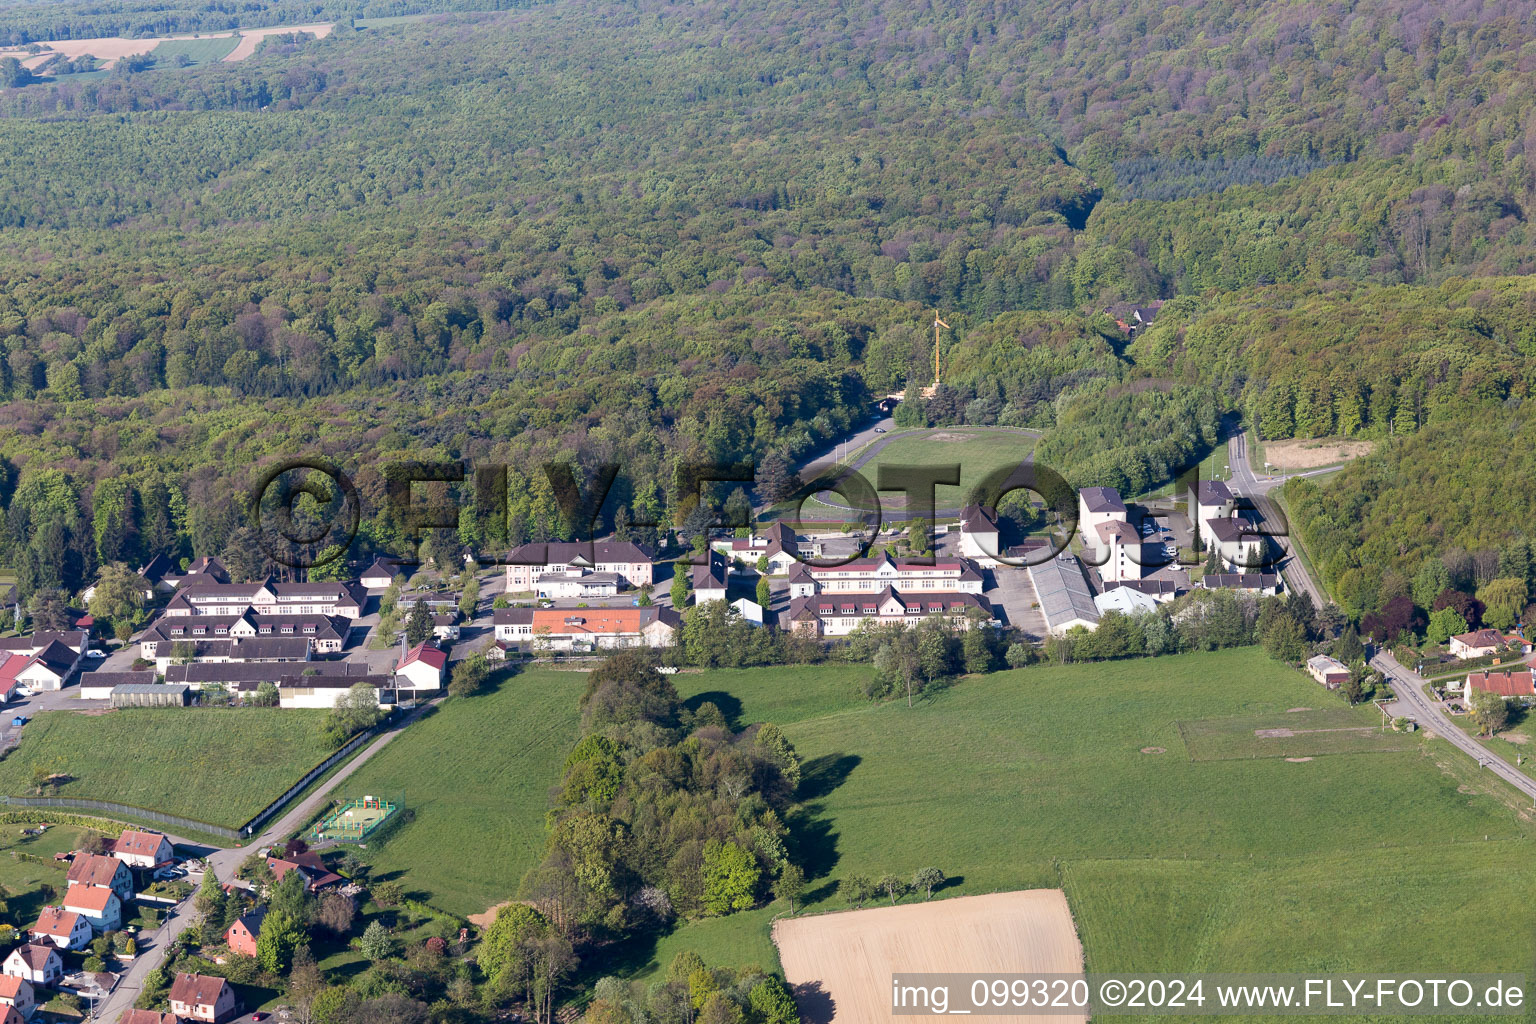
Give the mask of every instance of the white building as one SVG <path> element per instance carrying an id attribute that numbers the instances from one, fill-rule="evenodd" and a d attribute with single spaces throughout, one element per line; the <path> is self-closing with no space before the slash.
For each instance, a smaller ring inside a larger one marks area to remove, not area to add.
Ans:
<path id="1" fill-rule="evenodd" d="M 975 560 L 979 565 L 992 567 L 1000 564 L 998 558 L 1001 552 L 1000 532 L 994 511 L 978 505 L 969 505 L 962 510 L 959 526 L 960 530 L 960 552 L 963 557 Z"/>
<path id="2" fill-rule="evenodd" d="M 878 593 L 860 593 L 818 594 L 792 599 L 784 620 L 792 631 L 816 637 L 847 636 L 866 621 L 884 624 L 916 625 L 931 616 L 942 616 L 961 628 L 968 628 L 973 621 L 994 626 L 998 624 L 990 602 L 976 594 L 930 592 L 903 594 L 891 588 Z"/>
<path id="3" fill-rule="evenodd" d="M 24 944 L 13 950 L 5 959 L 3 965 L 3 975 L 24 980 L 34 986 L 53 988 L 63 978 L 63 963 L 52 943 L 44 944 Z"/>
<path id="4" fill-rule="evenodd" d="M 122 832 L 113 847 L 113 856 L 127 864 L 130 868 L 142 869 L 153 869 L 169 865 L 174 860 L 174 850 L 168 838 L 164 834 L 130 829 Z"/>
<path id="5" fill-rule="evenodd" d="M 122 922 L 122 910 L 121 901 L 112 889 L 93 886 L 68 886 L 63 899 L 64 909 L 85 919 L 98 934 L 118 930 Z"/>
<path id="6" fill-rule="evenodd" d="M 1214 480 L 1199 480 L 1189 494 L 1190 521 L 1195 524 L 1201 548 L 1207 551 L 1215 542 L 1208 524 L 1210 520 L 1230 518 L 1235 510 L 1235 500 L 1226 482 Z"/>
<path id="7" fill-rule="evenodd" d="M 723 557 L 716 551 L 710 550 L 707 562 L 694 567 L 691 581 L 695 604 L 702 604 L 712 601 L 725 601 L 728 594 L 729 568 Z"/>
<path id="8" fill-rule="evenodd" d="M 594 571 L 565 572 L 541 574 L 534 580 L 534 591 L 540 598 L 557 599 L 597 599 L 617 596 L 620 590 L 628 586 L 628 579 L 619 573 Z"/>
<path id="9" fill-rule="evenodd" d="M 396 680 L 404 679 L 408 682 L 400 684 L 401 689 L 424 691 L 441 689 L 447 662 L 447 653 L 425 642 L 406 653 L 395 665 Z"/>
<path id="10" fill-rule="evenodd" d="M 29 936 L 34 943 L 49 944 L 58 949 L 74 950 L 81 949 L 88 945 L 93 936 L 91 925 L 84 917 L 56 906 L 44 906 L 37 921 L 29 930 Z"/>
<path id="11" fill-rule="evenodd" d="M 25 1021 L 30 1020 L 36 1008 L 36 1000 L 32 984 L 23 978 L 11 975 L 0 975 L 0 1004 L 15 1010 L 16 1020 Z"/>
<path id="12" fill-rule="evenodd" d="M 711 542 L 711 547 L 729 559 L 739 560 L 748 565 L 755 566 L 760 558 L 767 557 L 770 574 L 786 574 L 805 557 L 820 558 L 822 551 L 822 545 L 814 540 L 803 539 L 780 521 L 763 528 L 762 533 L 743 538 L 720 539 Z"/>
<path id="13" fill-rule="evenodd" d="M 1113 589 L 1108 589 L 1093 598 L 1096 609 L 1101 615 L 1110 611 L 1115 611 L 1128 615 L 1137 615 L 1156 610 L 1159 602 L 1150 595 L 1128 587 L 1118 587 Z"/>
<path id="14" fill-rule="evenodd" d="M 656 606 L 623 608 L 559 609 L 517 608 L 497 609 L 494 614 L 495 635 L 503 651 L 514 648 L 536 653 L 547 651 L 588 651 L 645 646 L 662 647 L 671 645 L 682 620 L 673 609 Z"/>
<path id="15" fill-rule="evenodd" d="M 939 558 L 930 562 L 898 561 L 885 554 L 874 558 L 855 560 L 840 565 L 825 567 L 800 564 L 789 575 L 789 593 L 791 598 L 810 596 L 819 593 L 879 593 L 890 586 L 904 593 L 947 592 L 981 594 L 984 579 L 976 564 L 965 558 Z"/>
<path id="16" fill-rule="evenodd" d="M 269 578 L 261 582 L 249 584 L 200 583 L 182 585 L 163 611 L 164 616 L 210 615 L 219 616 L 242 616 L 252 610 L 258 615 L 310 616 L 317 615 L 352 619 L 360 616 L 367 601 L 366 591 L 358 582 L 310 583 L 278 583 Z"/>
<path id="17" fill-rule="evenodd" d="M 553 575 L 580 575 L 591 572 L 616 574 L 626 580 L 629 585 L 637 588 L 654 583 L 654 571 L 651 555 L 637 544 L 623 541 L 598 541 L 589 543 L 567 542 L 533 543 L 522 545 L 510 554 L 506 568 L 506 592 L 511 593 L 534 592 L 538 578 Z"/>
<path id="18" fill-rule="evenodd" d="M 1206 521 L 1212 549 L 1218 554 L 1224 565 L 1234 573 L 1247 573 L 1262 566 L 1264 555 L 1264 538 L 1256 525 L 1245 518 L 1235 516 L 1227 518 L 1214 518 Z"/>

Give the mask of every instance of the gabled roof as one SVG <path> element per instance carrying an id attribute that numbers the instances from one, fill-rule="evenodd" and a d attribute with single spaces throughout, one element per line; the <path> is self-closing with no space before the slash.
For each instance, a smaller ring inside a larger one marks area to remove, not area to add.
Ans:
<path id="1" fill-rule="evenodd" d="M 20 977 L 0 974 L 0 999 L 14 1000 L 19 996 L 22 986 L 27 985 L 30 989 L 30 984 Z"/>
<path id="2" fill-rule="evenodd" d="M 156 673 L 150 669 L 143 671 L 98 671 L 87 673 L 81 677 L 80 686 L 90 688 L 112 688 L 125 685 L 149 685 L 155 683 Z"/>
<path id="3" fill-rule="evenodd" d="M 138 830 L 125 830 L 114 844 L 114 853 L 119 855 L 156 856 L 162 842 L 169 843 L 167 837 L 162 834 Z"/>
<path id="4" fill-rule="evenodd" d="M 1524 642 L 1519 636 L 1504 636 L 1496 630 L 1488 628 L 1481 629 L 1458 635 L 1452 638 L 1470 647 L 1496 647 L 1502 644 L 1520 644 Z"/>
<path id="5" fill-rule="evenodd" d="M 383 576 L 394 577 L 402 574 L 399 564 L 393 560 L 379 556 L 360 574 L 360 578 Z"/>
<path id="6" fill-rule="evenodd" d="M 72 886 L 111 887 L 120 872 L 126 870 L 122 862 L 114 857 L 90 854 L 79 854 L 74 859 L 67 874 L 67 883 Z"/>
<path id="7" fill-rule="evenodd" d="M 1096 531 L 1099 539 L 1107 543 L 1112 539 L 1128 545 L 1139 545 L 1142 539 L 1137 530 L 1126 522 L 1119 520 L 1113 520 L 1097 524 Z"/>
<path id="8" fill-rule="evenodd" d="M 996 533 L 998 529 L 996 517 L 993 510 L 974 504 L 965 507 L 961 512 L 960 525 L 964 532 L 973 533 Z"/>
<path id="9" fill-rule="evenodd" d="M 1089 513 L 1124 513 L 1126 509 L 1123 501 L 1118 491 L 1114 488 L 1102 487 L 1086 487 L 1079 492 L 1080 498 Z"/>
<path id="10" fill-rule="evenodd" d="M 216 557 L 204 556 L 193 561 L 188 567 L 184 583 L 189 580 L 194 582 L 200 577 L 206 577 L 220 583 L 228 584 L 230 579 L 227 568 Z"/>
<path id="11" fill-rule="evenodd" d="M 1041 563 L 1029 566 L 1028 570 L 1035 588 L 1041 609 L 1050 628 L 1077 618 L 1094 624 L 1099 621 L 1100 615 L 1084 577 L 1080 562 L 1075 556 L 1063 554 Z"/>
<path id="12" fill-rule="evenodd" d="M 1536 696 L 1536 688 L 1533 688 L 1533 673 L 1529 670 L 1515 671 L 1485 672 L 1473 673 L 1467 676 L 1467 688 L 1481 690 L 1504 697 Z"/>
<path id="13" fill-rule="evenodd" d="M 263 905 L 253 908 L 240 916 L 225 932 L 226 936 L 238 925 L 243 927 L 245 931 L 253 937 L 259 937 L 261 926 L 267 912 L 267 907 Z"/>
<path id="14" fill-rule="evenodd" d="M 25 668 L 41 665 L 60 677 L 66 675 L 78 661 L 78 651 L 70 648 L 55 640 L 32 656 Z"/>
<path id="15" fill-rule="evenodd" d="M 181 1019 L 172 1013 L 133 1008 L 126 1011 L 118 1020 L 117 1024 L 182 1024 Z"/>
<path id="16" fill-rule="evenodd" d="M 35 933 L 66 938 L 71 936 L 78 927 L 80 919 L 77 914 L 56 906 L 45 906 L 40 913 L 37 922 L 28 930 Z"/>
<path id="17" fill-rule="evenodd" d="M 1309 668 L 1315 671 L 1324 673 L 1339 672 L 1348 673 L 1348 668 L 1341 662 L 1331 656 L 1319 654 L 1308 659 L 1307 664 Z"/>
<path id="18" fill-rule="evenodd" d="M 40 972 L 45 970 L 50 960 L 61 960 L 54 946 L 28 943 L 16 948 L 9 956 L 18 956 L 30 970 Z"/>
<path id="19" fill-rule="evenodd" d="M 415 663 L 422 663 L 440 671 L 447 665 L 447 653 L 436 647 L 429 642 L 423 642 L 410 650 L 397 664 L 396 671 L 398 672 Z"/>
<path id="20" fill-rule="evenodd" d="M 154 556 L 138 570 L 138 574 L 146 580 L 152 583 L 157 583 L 167 575 L 179 573 L 177 567 L 169 557 L 162 553 Z"/>
<path id="21" fill-rule="evenodd" d="M 57 643 L 76 653 L 88 638 L 86 632 L 82 630 L 54 631 L 41 629 L 30 636 L 23 636 L 0 639 L 0 650 L 14 652 L 24 652 L 39 651 Z"/>
<path id="22" fill-rule="evenodd" d="M 112 903 L 118 900 L 112 889 L 93 886 L 76 885 L 68 887 L 63 900 L 66 909 L 82 912 L 92 915 L 99 915 L 105 912 Z"/>
<path id="23" fill-rule="evenodd" d="M 194 974 L 178 973 L 172 986 L 169 997 L 171 1001 L 195 1006 L 202 1005 L 215 1005 L 228 983 L 222 978 Z"/>
<path id="24" fill-rule="evenodd" d="M 695 566 L 692 575 L 692 585 L 694 590 L 706 590 L 725 589 L 728 585 L 727 569 L 724 560 L 717 552 L 709 550 L 707 563 Z"/>

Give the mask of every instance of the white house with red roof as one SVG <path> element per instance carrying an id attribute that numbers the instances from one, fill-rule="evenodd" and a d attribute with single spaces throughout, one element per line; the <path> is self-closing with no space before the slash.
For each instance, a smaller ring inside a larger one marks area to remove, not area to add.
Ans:
<path id="1" fill-rule="evenodd" d="M 174 1013 L 132 1008 L 118 1018 L 117 1024 L 182 1024 L 181 1020 Z"/>
<path id="2" fill-rule="evenodd" d="M 69 888 L 82 887 L 103 888 L 115 892 L 121 902 L 134 897 L 134 882 L 128 867 L 123 861 L 111 856 L 80 853 L 75 856 L 68 871 L 67 884 Z"/>
<path id="3" fill-rule="evenodd" d="M 395 673 L 398 680 L 403 677 L 408 683 L 398 685 L 400 689 L 429 690 L 441 689 L 447 662 L 447 653 L 428 642 L 423 642 L 406 653 L 396 664 Z"/>
<path id="4" fill-rule="evenodd" d="M 1517 635 L 1505 635 L 1494 629 L 1485 628 L 1451 637 L 1448 643 L 1449 653 L 1460 660 L 1467 660 L 1494 654 L 1502 647 L 1508 646 L 1529 653 L 1531 648 L 1525 639 Z"/>
<path id="5" fill-rule="evenodd" d="M 74 950 L 84 948 L 91 940 L 93 935 L 90 923 L 78 914 L 56 906 L 44 906 L 36 923 L 27 930 L 33 942 L 50 944 L 60 949 Z"/>
<path id="6" fill-rule="evenodd" d="M 122 922 L 122 905 L 115 892 L 108 888 L 76 885 L 68 887 L 63 899 L 64 910 L 77 914 L 89 922 L 93 929 L 99 933 L 118 930 Z"/>
<path id="7" fill-rule="evenodd" d="M 1509 700 L 1517 698 L 1536 696 L 1536 687 L 1533 687 L 1533 674 L 1530 669 L 1510 671 L 1475 672 L 1466 677 L 1464 695 L 1470 698 L 1473 691 L 1481 691 L 1491 693 Z"/>
<path id="8" fill-rule="evenodd" d="M 35 993 L 30 982 L 18 977 L 0 974 L 0 1004 L 14 1009 L 23 1021 L 30 1019 L 36 1007 Z"/>
<path id="9" fill-rule="evenodd" d="M 140 869 L 155 869 L 170 864 L 174 858 L 174 850 L 168 838 L 160 833 L 129 829 L 123 832 L 113 846 L 113 856 L 122 861 L 130 867 Z"/>
<path id="10" fill-rule="evenodd" d="M 224 978 L 184 973 L 178 973 L 172 985 L 169 1000 L 172 1012 L 184 1019 L 216 1024 L 237 1015 L 237 1002 L 233 989 Z"/>
<path id="11" fill-rule="evenodd" d="M 0 970 L 7 976 L 25 980 L 35 987 L 52 988 L 64 977 L 63 962 L 52 944 L 25 944 L 16 948 L 6 957 Z"/>

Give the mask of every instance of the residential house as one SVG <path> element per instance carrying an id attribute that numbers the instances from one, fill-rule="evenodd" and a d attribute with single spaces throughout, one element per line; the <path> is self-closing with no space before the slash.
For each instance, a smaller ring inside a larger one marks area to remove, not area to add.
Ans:
<path id="1" fill-rule="evenodd" d="M 392 707 L 400 699 L 414 697 L 414 691 L 400 687 L 400 677 L 384 673 L 351 672 L 345 673 L 284 676 L 276 681 L 280 708 L 329 709 L 334 708 L 339 698 L 359 683 L 367 684 L 374 692 L 375 699 L 382 708 Z M 242 696 L 250 696 L 259 687 L 259 683 L 242 683 L 237 687 Z M 333 669 L 345 667 L 366 670 L 367 665 L 360 664 L 353 666 L 328 666 Z"/>
<path id="2" fill-rule="evenodd" d="M 673 609 L 648 606 L 627 608 L 559 609 L 511 608 L 495 610 L 493 620 L 496 637 L 503 651 L 512 647 L 530 650 L 587 651 L 641 646 L 656 647 L 670 646 L 682 619 Z"/>
<path id="3" fill-rule="evenodd" d="M 459 638 L 461 631 L 459 614 L 456 608 L 432 616 L 433 636 L 435 640 L 452 642 Z"/>
<path id="4" fill-rule="evenodd" d="M 235 993 L 229 983 L 223 978 L 183 973 L 178 973 L 172 985 L 169 1000 L 172 1012 L 185 1020 L 204 1022 L 208 1024 L 219 1024 L 236 1015 L 237 1010 Z"/>
<path id="5" fill-rule="evenodd" d="M 230 576 L 226 568 L 218 558 L 209 556 L 203 556 L 191 561 L 184 574 L 177 583 L 178 589 L 190 585 L 213 584 L 230 584 Z"/>
<path id="6" fill-rule="evenodd" d="M 421 691 L 441 689 L 447 662 L 447 653 L 427 642 L 422 642 L 398 660 L 394 670 L 397 679 L 403 678 L 408 681 L 408 685 L 401 684 L 398 688 Z"/>
<path id="7" fill-rule="evenodd" d="M 1336 659 L 1325 655 L 1317 655 L 1307 660 L 1307 671 L 1318 683 L 1331 690 L 1337 689 L 1348 681 L 1351 674 L 1349 668 Z"/>
<path id="8" fill-rule="evenodd" d="M 1536 689 L 1533 689 L 1533 673 L 1529 669 L 1512 671 L 1474 672 L 1467 677 L 1463 692 L 1466 697 L 1470 698 L 1474 690 L 1492 693 L 1507 699 L 1531 697 L 1536 696 Z"/>
<path id="9" fill-rule="evenodd" d="M 959 523 L 960 535 L 960 552 L 962 556 L 974 560 L 983 566 L 995 566 L 999 564 L 998 557 L 1001 551 L 1001 537 L 994 509 L 977 505 L 969 505 L 962 509 Z"/>
<path id="10" fill-rule="evenodd" d="M 257 955 L 257 946 L 259 939 L 261 925 L 266 913 L 266 906 L 254 908 L 241 916 L 225 931 L 223 938 L 230 951 L 253 957 Z"/>
<path id="11" fill-rule="evenodd" d="M 304 878 L 307 891 L 313 893 L 345 883 L 346 879 L 327 868 L 318 854 L 308 851 L 304 853 L 288 855 L 284 857 L 269 857 L 265 860 L 275 879 L 278 883 L 291 871 L 297 871 Z"/>
<path id="12" fill-rule="evenodd" d="M 23 978 L 10 975 L 0 975 L 0 1005 L 13 1009 L 18 1016 L 18 1020 L 25 1021 L 31 1018 L 36 1008 L 36 999 L 32 984 Z"/>
<path id="13" fill-rule="evenodd" d="M 1205 521 L 1210 535 L 1210 546 L 1218 554 L 1221 561 L 1232 573 L 1239 574 L 1249 573 L 1264 565 L 1265 538 L 1256 524 L 1241 515 L 1225 518 L 1216 518 Z"/>
<path id="14" fill-rule="evenodd" d="M 554 574 L 581 575 L 587 572 L 611 573 L 623 577 L 629 585 L 637 588 L 654 583 L 654 572 L 651 554 L 634 542 L 610 540 L 589 542 L 538 542 L 521 545 L 510 554 L 506 568 L 506 592 L 535 592 L 537 579 Z"/>
<path id="15" fill-rule="evenodd" d="M 11 951 L 0 968 L 6 976 L 25 980 L 34 987 L 51 988 L 56 986 L 64 976 L 63 963 L 54 944 L 24 944 Z"/>
<path id="16" fill-rule="evenodd" d="M 1096 536 L 1096 529 L 1099 525 L 1111 522 L 1128 522 L 1127 510 L 1118 490 L 1106 487 L 1087 487 L 1079 490 L 1079 520 L 1077 528 L 1085 539 Z"/>
<path id="17" fill-rule="evenodd" d="M 1141 579 L 1143 571 L 1143 556 L 1142 539 L 1136 528 L 1124 521 L 1112 520 L 1096 524 L 1091 533 L 1084 534 L 1084 560 L 1097 566 L 1101 580 L 1107 583 Z"/>
<path id="18" fill-rule="evenodd" d="M 87 853 L 77 853 L 71 863 L 67 877 L 67 888 L 72 889 L 77 887 L 106 889 L 116 894 L 121 902 L 126 902 L 134 897 L 135 888 L 131 872 L 124 862 L 114 857 Z"/>
<path id="19" fill-rule="evenodd" d="M 76 654 L 83 656 L 89 645 L 89 633 L 84 629 L 63 630 L 65 631 L 39 630 L 29 636 L 22 636 L 0 639 L 0 652 L 30 656 L 35 655 L 54 644 L 60 644 Z"/>
<path id="20" fill-rule="evenodd" d="M 1059 636 L 1078 625 L 1091 630 L 1096 629 L 1101 617 L 1085 578 L 1080 561 L 1073 555 L 1064 552 L 1052 559 L 1029 566 L 1028 571 L 1035 590 L 1039 607 L 1046 621 L 1048 632 Z"/>
<path id="21" fill-rule="evenodd" d="M 799 564 L 791 572 L 789 578 L 789 596 L 793 598 L 810 596 L 819 593 L 878 593 L 889 587 L 905 593 L 944 592 L 980 594 L 985 581 L 977 565 L 966 558 L 937 558 L 930 562 L 898 561 L 884 553 L 879 556 L 827 567 Z"/>
<path id="22" fill-rule="evenodd" d="M 1240 590 L 1259 595 L 1274 595 L 1279 593 L 1282 585 L 1282 578 L 1276 573 L 1217 573 L 1204 575 L 1196 586 L 1206 590 L 1225 589 Z"/>
<path id="23" fill-rule="evenodd" d="M 122 861 L 130 868 L 150 870 L 166 866 L 174 860 L 174 849 L 168 838 L 163 834 L 141 830 L 130 829 L 124 831 L 114 843 L 113 856 Z"/>
<path id="24" fill-rule="evenodd" d="M 1460 661 L 1492 655 L 1502 647 L 1511 647 L 1529 653 L 1530 647 L 1521 636 L 1501 634 L 1498 630 L 1484 628 L 1463 634 L 1451 637 L 1448 644 L 1449 652 Z"/>
<path id="25" fill-rule="evenodd" d="M 775 522 L 763 528 L 762 532 L 745 538 L 727 538 L 713 541 L 710 546 L 732 561 L 738 560 L 749 566 L 756 566 L 760 559 L 767 558 L 768 570 L 771 574 L 786 574 L 804 558 L 820 558 L 822 551 L 820 543 L 813 540 L 803 540 L 791 529 L 782 522 Z"/>
<path id="26" fill-rule="evenodd" d="M 29 937 L 34 943 L 49 944 L 59 949 L 76 950 L 86 947 L 93 937 L 92 928 L 89 922 L 78 914 L 56 906 L 44 906 L 37 921 L 28 929 Z"/>
<path id="27" fill-rule="evenodd" d="M 998 625 L 991 605 L 985 598 L 975 594 L 930 592 L 903 594 L 891 588 L 878 593 L 817 594 L 792 599 L 784 620 L 793 631 L 816 637 L 846 636 L 867 621 L 883 624 L 915 625 L 931 616 L 942 616 L 963 629 L 974 623 Z"/>
<path id="28" fill-rule="evenodd" d="M 84 918 L 98 934 L 118 930 L 122 923 L 122 905 L 116 893 L 110 888 L 91 886 L 68 886 L 63 898 L 63 908 Z"/>
<path id="29" fill-rule="evenodd" d="M 173 592 L 182 573 L 176 563 L 164 554 L 157 554 L 139 568 L 138 573 L 145 586 L 144 592 L 146 600 L 152 599 L 155 593 L 168 593 Z"/>
<path id="30" fill-rule="evenodd" d="M 1195 526 L 1202 551 L 1209 550 L 1216 542 L 1208 524 L 1212 520 L 1230 518 L 1236 510 L 1236 499 L 1225 481 L 1200 479 L 1190 490 L 1188 497 L 1189 518 Z"/>
<path id="31" fill-rule="evenodd" d="M 360 582 L 366 589 L 386 589 L 403 576 L 401 568 L 398 562 L 380 556 L 360 575 Z"/>
<path id="32" fill-rule="evenodd" d="M 723 601 L 727 599 L 729 575 L 729 568 L 723 556 L 714 550 L 710 550 L 704 563 L 694 566 L 691 581 L 695 604 L 702 604 L 712 601 Z M 681 571 L 680 563 L 673 571 Z"/>
<path id="33" fill-rule="evenodd" d="M 118 1018 L 117 1024 L 182 1024 L 182 1020 L 172 1013 L 141 1009 L 131 1008 Z"/>

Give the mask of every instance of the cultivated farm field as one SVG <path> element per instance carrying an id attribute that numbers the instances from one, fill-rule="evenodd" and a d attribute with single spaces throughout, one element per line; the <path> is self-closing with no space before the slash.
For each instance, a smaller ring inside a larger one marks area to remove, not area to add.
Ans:
<path id="1" fill-rule="evenodd" d="M 1083 970 L 1083 954 L 1064 894 L 1059 890 L 1041 889 L 784 919 L 775 922 L 773 931 L 787 982 L 801 993 L 813 991 L 840 1024 L 875 1024 L 891 1019 L 893 973 L 1008 973 L 1076 974 Z M 972 1015 L 972 1020 L 1002 1022 L 1083 1021 L 1085 1016 Z M 816 1020 L 826 1018 L 804 1006 L 801 1015 Z M 964 1008 L 962 1003 L 949 1002 L 950 1013 Z"/>
<path id="2" fill-rule="evenodd" d="M 69 711 L 45 712 L 25 726 L 19 746 L 0 762 L 0 793 L 21 796 L 32 795 L 35 767 L 72 778 L 58 790 L 58 796 L 102 800 L 173 814 L 226 827 L 242 825 L 332 752 L 319 736 L 324 711 L 263 709 L 143 708 L 84 715 Z"/>
<path id="3" fill-rule="evenodd" d="M 184 54 L 194 64 L 212 63 L 225 60 L 241 43 L 241 39 L 237 34 L 190 39 L 169 39 L 162 41 L 149 52 L 160 62 L 171 63 Z"/>

